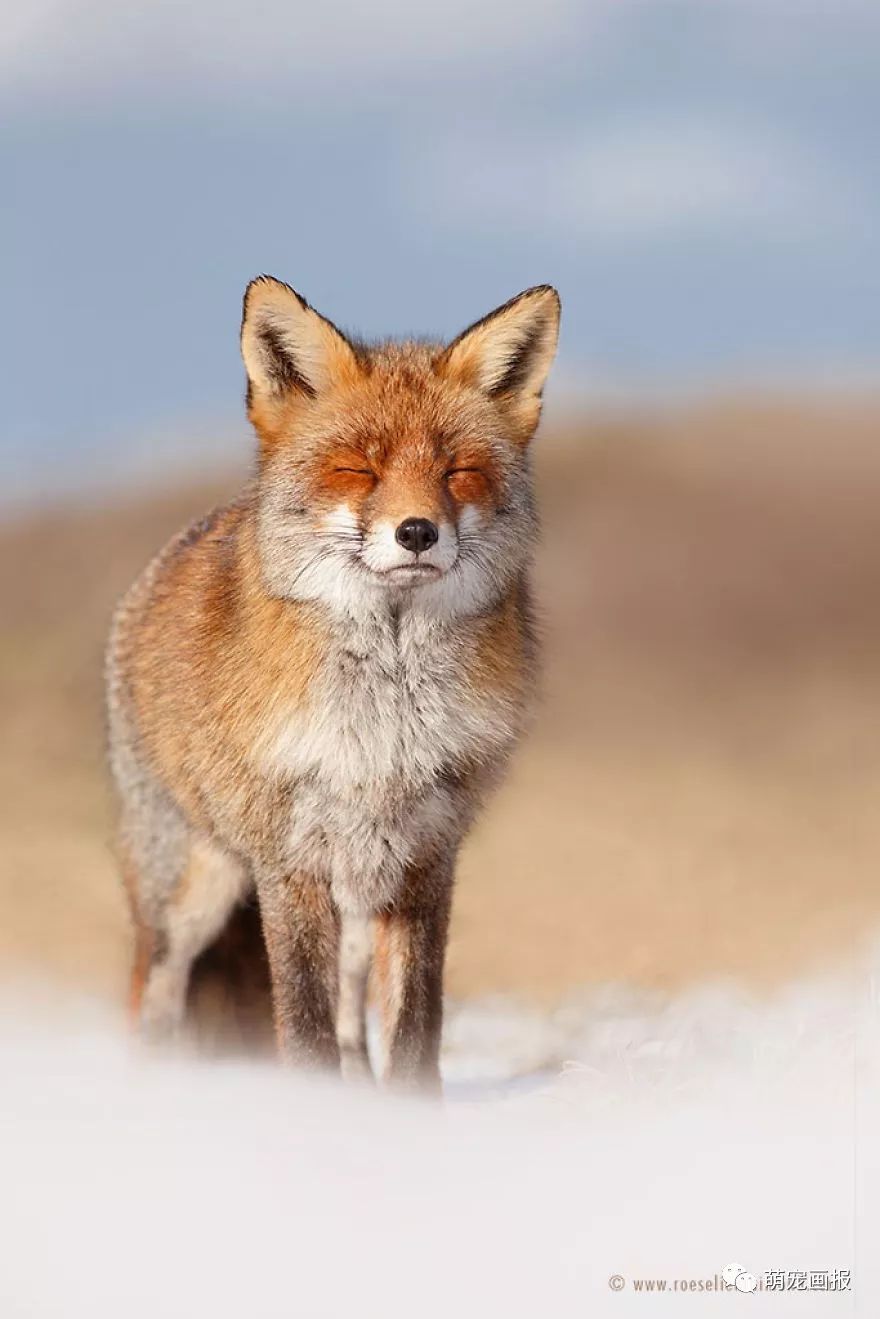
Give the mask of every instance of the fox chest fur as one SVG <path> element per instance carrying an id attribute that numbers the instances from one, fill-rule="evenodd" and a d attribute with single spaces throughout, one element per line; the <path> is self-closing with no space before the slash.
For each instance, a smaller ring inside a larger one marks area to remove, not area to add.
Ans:
<path id="1" fill-rule="evenodd" d="M 267 716 L 256 754 L 258 772 L 288 785 L 290 808 L 280 849 L 291 867 L 327 877 L 339 906 L 349 910 L 375 910 L 393 901 L 408 867 L 450 859 L 471 819 L 481 791 L 514 744 L 521 720 L 522 693 L 477 681 L 487 643 L 478 621 L 448 624 L 413 613 L 386 610 L 361 621 L 336 626 L 302 700 L 293 708 L 276 708 Z"/>

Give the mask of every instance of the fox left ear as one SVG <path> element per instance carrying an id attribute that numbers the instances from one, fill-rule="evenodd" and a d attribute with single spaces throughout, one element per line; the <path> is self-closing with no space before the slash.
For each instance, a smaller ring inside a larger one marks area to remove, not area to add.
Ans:
<path id="1" fill-rule="evenodd" d="M 512 407 L 526 425 L 537 423 L 542 391 L 556 350 L 560 317 L 560 299 L 554 287 L 543 285 L 528 289 L 468 328 L 443 351 L 436 364 L 438 374 L 477 389 L 491 398 Z"/>
<path id="2" fill-rule="evenodd" d="M 316 397 L 334 384 L 357 377 L 359 369 L 354 348 L 332 323 L 317 312 L 291 287 L 269 276 L 260 276 L 249 284 L 244 299 L 241 333 L 241 347 L 248 378 L 248 407 L 252 419 L 260 431 L 270 431 L 280 405 L 292 396 L 308 399 Z"/>

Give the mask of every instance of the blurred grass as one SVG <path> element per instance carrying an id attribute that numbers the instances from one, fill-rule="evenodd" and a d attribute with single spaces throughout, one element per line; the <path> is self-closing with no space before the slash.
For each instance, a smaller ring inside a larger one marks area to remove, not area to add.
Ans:
<path id="1" fill-rule="evenodd" d="M 880 922 L 880 554 L 877 547 L 880 405 L 862 402 L 733 401 L 574 420 L 539 438 L 536 454 L 545 528 L 537 579 L 547 658 L 541 714 L 508 782 L 475 832 L 462 860 L 449 959 L 449 989 L 457 995 L 507 989 L 548 998 L 589 982 L 622 981 L 669 987 L 724 974 L 764 986 L 850 954 Z M 103 760 L 100 657 L 112 602 L 169 534 L 233 487 L 233 481 L 91 508 L 48 511 L 0 528 L 0 714 L 0 955 L 6 968 L 25 966 L 121 998 L 128 957 L 128 929 L 112 855 L 112 806 Z"/>

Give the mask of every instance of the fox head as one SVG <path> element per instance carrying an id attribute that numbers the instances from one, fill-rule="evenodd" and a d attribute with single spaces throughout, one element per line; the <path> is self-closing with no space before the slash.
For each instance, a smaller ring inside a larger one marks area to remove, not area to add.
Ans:
<path id="1" fill-rule="evenodd" d="M 542 390 L 557 346 L 560 306 L 557 292 L 547 285 L 529 289 L 481 319 L 446 346 L 407 342 L 369 346 L 349 339 L 286 284 L 262 276 L 250 284 L 244 298 L 241 344 L 248 378 L 247 409 L 259 439 L 258 494 L 259 546 L 264 578 L 271 592 L 285 598 L 319 600 L 350 613 L 405 602 L 436 614 L 461 615 L 482 610 L 514 583 L 528 559 L 536 530 L 528 447 L 539 420 Z"/>

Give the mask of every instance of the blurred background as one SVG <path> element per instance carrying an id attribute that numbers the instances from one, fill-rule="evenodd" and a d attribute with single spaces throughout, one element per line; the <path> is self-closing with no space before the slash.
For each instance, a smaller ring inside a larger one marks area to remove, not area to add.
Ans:
<path id="1" fill-rule="evenodd" d="M 851 956 L 880 926 L 880 557 L 876 543 L 880 478 L 880 169 L 876 147 L 880 10 L 869 0 L 449 0 L 440 9 L 396 1 L 256 4 L 40 0 L 4 9 L 0 33 L 0 131 L 3 407 L 0 423 L 0 711 L 0 953 L 5 969 L 30 969 L 120 1002 L 128 963 L 128 924 L 112 856 L 113 809 L 103 759 L 100 657 L 113 601 L 171 532 L 234 489 L 250 458 L 237 337 L 242 289 L 261 270 L 288 280 L 337 323 L 364 335 L 449 335 L 527 285 L 552 281 L 563 294 L 563 338 L 536 457 L 546 531 L 537 572 L 547 654 L 542 713 L 512 776 L 469 842 L 461 868 L 449 960 L 449 991 L 458 998 L 504 990 L 549 1003 L 580 987 L 617 983 L 669 991 L 725 976 L 759 990 Z"/>

